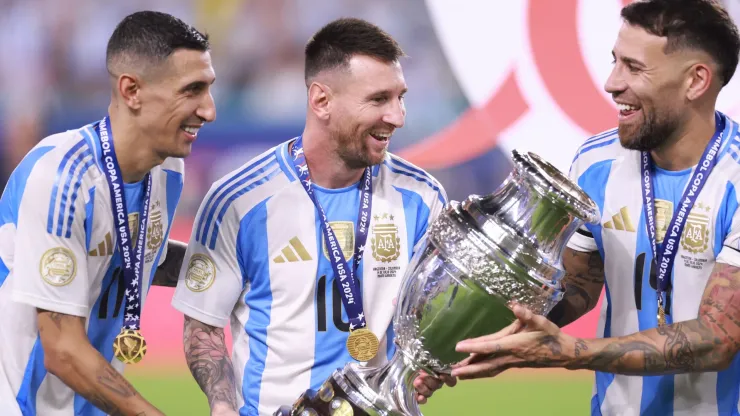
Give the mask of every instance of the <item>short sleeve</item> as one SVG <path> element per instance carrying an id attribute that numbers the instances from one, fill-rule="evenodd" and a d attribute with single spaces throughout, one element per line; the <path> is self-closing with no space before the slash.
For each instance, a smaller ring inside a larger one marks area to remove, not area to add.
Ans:
<path id="1" fill-rule="evenodd" d="M 82 187 L 82 179 L 72 174 L 74 163 L 70 163 L 69 171 L 62 175 L 47 174 L 50 170 L 56 174 L 57 166 L 49 166 L 51 162 L 41 160 L 29 175 L 19 207 L 15 244 L 13 268 L 12 299 L 39 308 L 66 314 L 87 317 L 91 306 L 91 282 L 88 275 L 85 225 L 86 219 L 85 198 L 87 194 Z M 66 183 L 62 180 L 68 177 L 72 179 Z"/>
<path id="2" fill-rule="evenodd" d="M 191 235 L 172 303 L 173 307 L 189 317 L 215 327 L 226 327 L 230 315 L 244 288 L 244 282 L 239 264 L 236 244 L 239 225 L 239 220 L 234 211 L 230 210 L 223 218 L 218 233 L 214 236 L 211 232 L 213 224 L 209 224 L 209 213 L 212 200 L 207 196 L 199 210 Z"/>
<path id="3" fill-rule="evenodd" d="M 592 233 L 588 229 L 584 224 L 571 237 L 566 246 L 578 252 L 590 252 L 597 251 L 598 247 Z M 571 165 L 568 177 L 577 185 L 582 174 L 580 164 L 577 158 Z"/>

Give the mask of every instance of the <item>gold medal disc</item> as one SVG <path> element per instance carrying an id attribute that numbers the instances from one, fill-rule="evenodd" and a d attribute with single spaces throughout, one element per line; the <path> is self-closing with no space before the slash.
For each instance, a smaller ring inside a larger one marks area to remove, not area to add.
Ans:
<path id="1" fill-rule="evenodd" d="M 126 364 L 131 364 L 138 363 L 145 355 L 147 347 L 145 339 L 139 330 L 122 329 L 120 334 L 117 335 L 113 344 L 113 349 L 115 357 L 120 361 Z"/>
<path id="2" fill-rule="evenodd" d="M 371 331 L 366 328 L 361 328 L 350 332 L 346 344 L 347 349 L 352 358 L 360 362 L 367 362 L 377 355 L 379 347 L 379 340 Z"/>

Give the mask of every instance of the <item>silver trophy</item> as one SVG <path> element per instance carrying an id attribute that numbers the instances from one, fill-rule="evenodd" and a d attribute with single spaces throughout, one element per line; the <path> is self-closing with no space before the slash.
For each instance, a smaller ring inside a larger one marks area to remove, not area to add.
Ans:
<path id="1" fill-rule="evenodd" d="M 412 383 L 421 370 L 431 375 L 450 374 L 451 366 L 468 356 L 455 351 L 456 343 L 462 340 L 498 332 L 516 319 L 509 307 L 514 302 L 524 305 L 537 314 L 546 315 L 564 295 L 560 281 L 564 274 L 561 259 L 566 243 L 575 231 L 585 223 L 597 224 L 600 219 L 598 207 L 581 189 L 553 166 L 533 153 L 523 154 L 514 150 L 512 154 L 514 170 L 494 193 L 484 196 L 473 195 L 463 202 L 451 201 L 429 228 L 426 240 L 411 260 L 399 292 L 397 309 L 393 322 L 397 349 L 391 360 L 378 369 L 351 363 L 333 373 L 318 391 L 307 391 L 291 406 L 283 406 L 274 415 L 308 416 L 351 415 L 421 415 Z"/>

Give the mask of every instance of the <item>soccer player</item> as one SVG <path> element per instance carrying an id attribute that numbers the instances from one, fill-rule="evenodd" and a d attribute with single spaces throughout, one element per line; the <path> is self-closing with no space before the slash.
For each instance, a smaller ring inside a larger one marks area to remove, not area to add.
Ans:
<path id="1" fill-rule="evenodd" d="M 740 345 L 740 191 L 740 140 L 737 123 L 714 109 L 718 94 L 735 73 L 740 45 L 737 28 L 718 3 L 708 0 L 651 0 L 632 3 L 621 10 L 623 21 L 613 51 L 614 67 L 605 87 L 619 108 L 619 128 L 588 139 L 577 152 L 570 174 L 600 207 L 602 223 L 576 232 L 564 255 L 566 297 L 549 315 L 552 322 L 519 306 L 514 309 L 519 319 L 500 333 L 459 343 L 458 350 L 478 354 L 452 374 L 467 378 L 492 376 L 510 367 L 560 367 L 597 371 L 591 414 L 626 415 L 726 415 L 739 413 L 740 361 L 735 357 Z M 570 323 L 594 307 L 605 283 L 606 295 L 601 312 L 598 339 L 578 339 L 562 333 L 558 327 Z"/>
<path id="2" fill-rule="evenodd" d="M 405 124 L 404 95 L 407 89 L 399 59 L 404 54 L 396 41 L 376 26 L 359 19 L 339 19 L 328 24 L 311 37 L 305 49 L 305 78 L 308 94 L 308 109 L 304 133 L 265 152 L 215 183 L 200 208 L 172 304 L 186 315 L 184 333 L 186 358 L 193 375 L 207 396 L 213 412 L 271 415 L 281 406 L 291 404 L 308 388 L 317 388 L 337 369 L 354 360 L 346 348 L 348 337 L 361 336 L 378 340 L 378 353 L 356 359 L 378 366 L 394 352 L 392 321 L 395 295 L 414 249 L 447 200 L 442 186 L 427 173 L 386 151 L 394 131 Z M 442 384 L 438 380 L 423 376 L 416 380 L 421 401 Z M 230 320 L 233 337 L 233 366 L 226 349 L 223 328 Z"/>
<path id="3" fill-rule="evenodd" d="M 107 116 L 96 123 L 45 138 L 33 148 L 13 172 L 0 201 L 0 358 L 0 413 L 4 415 L 161 415 L 122 378 L 123 362 L 114 359 L 114 341 L 125 326 L 131 336 L 119 341 L 123 360 L 141 358 L 138 330 L 141 309 L 151 283 L 175 286 L 186 245 L 167 240 L 183 184 L 183 158 L 189 154 L 200 127 L 215 118 L 215 106 L 208 88 L 214 80 L 207 37 L 171 15 L 154 12 L 137 12 L 123 19 L 115 29 L 107 46 L 107 67 L 113 92 Z"/>

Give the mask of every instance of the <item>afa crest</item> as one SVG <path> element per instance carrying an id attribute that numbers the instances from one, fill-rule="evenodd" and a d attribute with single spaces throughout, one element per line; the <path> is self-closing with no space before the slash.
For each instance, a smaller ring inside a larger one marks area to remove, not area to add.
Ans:
<path id="1" fill-rule="evenodd" d="M 401 250 L 401 240 L 398 234 L 398 228 L 395 224 L 393 215 L 385 214 L 374 216 L 375 223 L 372 228 L 372 235 L 371 242 L 372 254 L 375 260 L 386 263 L 394 261 L 400 256 Z"/>
<path id="2" fill-rule="evenodd" d="M 146 239 L 146 249 L 145 262 L 152 262 L 158 251 L 163 241 L 164 234 L 164 230 L 162 222 L 162 214 L 159 201 L 157 201 L 152 205 L 150 217 L 148 221 Z"/>
<path id="3" fill-rule="evenodd" d="M 701 203 L 697 203 L 696 208 L 691 211 L 687 217 L 681 240 L 681 245 L 683 249 L 690 253 L 697 254 L 704 252 L 708 248 L 709 242 L 710 218 L 705 212 L 711 211 L 709 207 Z"/>

